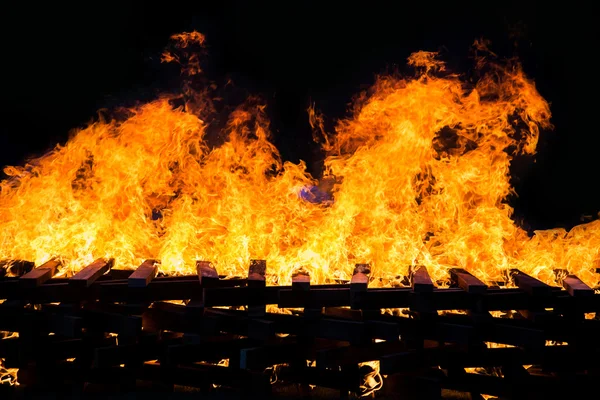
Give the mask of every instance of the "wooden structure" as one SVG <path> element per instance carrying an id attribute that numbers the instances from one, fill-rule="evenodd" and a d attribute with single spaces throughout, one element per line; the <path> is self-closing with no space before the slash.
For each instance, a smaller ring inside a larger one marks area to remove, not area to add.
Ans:
<path id="1" fill-rule="evenodd" d="M 311 385 L 333 389 L 342 397 L 360 395 L 381 387 L 372 397 L 401 395 L 405 398 L 441 398 L 445 390 L 465 392 L 478 399 L 484 394 L 519 399 L 575 398 L 594 392 L 599 375 L 600 320 L 589 316 L 600 311 L 600 295 L 575 276 L 556 270 L 557 286 L 549 286 L 517 270 L 507 271 L 515 287 L 488 286 L 462 268 L 449 270 L 451 288 L 438 288 L 425 267 L 414 268 L 405 280 L 410 286 L 394 288 L 370 288 L 370 266 L 357 263 L 352 279 L 346 283 L 312 286 L 307 272 L 295 272 L 291 286 L 266 286 L 268 270 L 265 260 L 252 260 L 246 279 L 223 279 L 209 261 L 198 261 L 196 276 L 158 276 L 159 260 L 147 260 L 136 270 L 114 270 L 112 259 L 99 259 L 70 278 L 53 277 L 61 265 L 54 259 L 36 268 L 22 261 L 0 280 L 0 331 L 18 332 L 19 336 L 0 340 L 0 356 L 6 368 L 18 368 L 19 386 L 0 385 L 1 398 L 48 391 L 57 392 L 172 391 L 179 387 L 194 387 L 201 391 L 228 390 L 261 397 L 271 396 L 280 385 L 294 385 L 310 396 Z M 275 305 L 286 312 L 269 312 L 269 305 Z M 367 363 L 378 361 L 379 373 Z"/>

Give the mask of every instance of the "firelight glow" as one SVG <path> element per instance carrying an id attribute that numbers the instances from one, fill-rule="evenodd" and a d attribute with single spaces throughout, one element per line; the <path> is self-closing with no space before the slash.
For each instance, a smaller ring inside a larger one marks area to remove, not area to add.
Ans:
<path id="1" fill-rule="evenodd" d="M 371 263 L 374 285 L 391 285 L 412 266 L 425 265 L 434 279 L 446 280 L 448 268 L 463 267 L 485 281 L 502 281 L 505 269 L 516 268 L 549 283 L 554 283 L 553 268 L 563 268 L 579 276 L 587 285 L 597 286 L 596 264 L 600 255 L 600 219 L 566 231 L 562 228 L 536 232 L 532 238 L 511 219 L 513 210 L 505 200 L 513 192 L 509 182 L 509 164 L 517 154 L 534 154 L 540 130 L 551 128 L 549 106 L 515 61 L 500 62 L 477 58 L 480 79 L 474 84 L 448 72 L 436 53 L 419 51 L 407 59 L 417 72 L 412 77 L 380 77 L 371 90 L 358 98 L 351 116 L 338 122 L 334 132 L 324 132 L 321 117 L 311 108 L 309 118 L 327 155 L 324 175 L 334 183 L 328 195 L 311 189 L 318 182 L 307 173 L 305 163 L 283 162 L 271 139 L 265 104 L 252 98 L 231 112 L 221 134 L 221 145 L 208 145 L 206 118 L 213 102 L 206 91 L 193 93 L 185 87 L 185 106 L 176 106 L 172 94 L 127 110 L 122 118 L 96 121 L 47 154 L 24 165 L 4 168 L 8 178 L 0 182 L 0 258 L 33 260 L 37 266 L 54 256 L 62 257 L 66 266 L 62 274 L 70 275 L 98 257 L 113 257 L 118 268 L 136 268 L 145 258 L 160 259 L 162 272 L 173 274 L 195 273 L 195 260 L 213 260 L 220 274 L 245 277 L 251 259 L 267 259 L 269 284 L 290 284 L 292 272 L 301 267 L 310 273 L 313 284 L 349 278 L 355 263 Z M 164 62 L 179 62 L 186 79 L 201 74 L 200 56 L 191 51 L 206 40 L 201 33 L 191 32 L 172 36 L 175 51 L 165 53 Z"/>

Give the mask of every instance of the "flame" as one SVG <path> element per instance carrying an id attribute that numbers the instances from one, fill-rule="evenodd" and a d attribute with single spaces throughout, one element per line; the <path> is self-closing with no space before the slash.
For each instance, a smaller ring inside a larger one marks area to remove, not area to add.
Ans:
<path id="1" fill-rule="evenodd" d="M 160 259 L 163 273 L 193 273 L 196 259 L 213 260 L 221 274 L 245 276 L 250 259 L 267 259 L 270 284 L 289 284 L 294 270 L 302 268 L 309 272 L 313 283 L 349 278 L 354 263 L 371 263 L 372 275 L 385 285 L 414 265 L 425 265 L 434 279 L 446 279 L 448 267 L 463 267 L 485 281 L 504 281 L 503 271 L 513 267 L 554 284 L 553 268 L 567 269 L 595 287 L 599 282 L 594 270 L 600 258 L 600 220 L 566 230 L 538 231 L 532 238 L 511 219 L 513 210 L 506 200 L 513 191 L 509 182 L 510 163 L 515 156 L 534 153 L 541 129 L 551 129 L 549 106 L 516 61 L 496 62 L 481 42 L 476 43 L 478 80 L 474 83 L 449 72 L 435 52 L 416 52 L 407 61 L 417 71 L 413 77 L 381 76 L 371 90 L 358 97 L 351 116 L 338 122 L 333 133 L 326 133 L 322 117 L 313 108 L 308 115 L 326 154 L 324 178 L 320 183 L 306 172 L 305 163 L 284 162 L 272 142 L 264 103 L 254 98 L 232 110 L 224 122 L 215 123 L 214 86 L 194 83 L 202 76 L 200 52 L 206 38 L 198 32 L 173 35 L 173 44 L 162 60 L 181 64 L 184 83 L 183 96 L 171 95 L 122 111 L 114 118 L 102 117 L 47 154 L 20 166 L 5 167 L 7 178 L 0 183 L 0 259 L 30 259 L 38 265 L 54 256 L 63 257 L 69 275 L 99 257 L 114 257 L 119 268 L 134 268 L 147 258 Z"/>
<path id="2" fill-rule="evenodd" d="M 6 359 L 0 358 L 0 385 L 4 384 L 13 385 L 19 385 L 17 380 L 18 368 L 6 368 L 4 364 Z M 13 338 L 19 336 L 17 332 L 12 332 L 0 331 L 0 340 L 8 339 Z"/>

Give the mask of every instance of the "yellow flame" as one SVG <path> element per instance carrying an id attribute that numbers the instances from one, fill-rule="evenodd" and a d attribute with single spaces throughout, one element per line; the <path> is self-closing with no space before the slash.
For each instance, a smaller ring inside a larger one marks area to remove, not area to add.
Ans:
<path id="1" fill-rule="evenodd" d="M 166 273 L 193 273 L 195 259 L 213 260 L 221 274 L 245 276 L 250 259 L 267 259 L 270 283 L 290 284 L 292 271 L 304 267 L 314 283 L 348 278 L 355 263 L 370 263 L 378 283 L 391 284 L 412 265 L 425 265 L 434 279 L 446 279 L 448 267 L 463 267 L 485 280 L 504 280 L 502 271 L 514 267 L 554 284 L 553 268 L 564 268 L 594 287 L 599 282 L 594 270 L 600 256 L 600 220 L 575 227 L 569 233 L 562 229 L 537 232 L 532 238 L 511 219 L 513 209 L 505 202 L 512 189 L 509 183 L 509 167 L 514 155 L 535 153 L 540 129 L 550 128 L 550 108 L 516 62 L 494 63 L 477 58 L 480 79 L 472 84 L 449 72 L 435 53 L 419 51 L 408 58 L 417 71 L 414 77 L 381 77 L 370 91 L 356 101 L 353 116 L 339 121 L 333 134 L 326 133 L 319 115 L 313 111 L 310 116 L 326 154 L 324 181 L 318 182 L 307 173 L 304 163 L 283 162 L 272 142 L 264 104 L 254 98 L 231 112 L 216 145 L 206 137 L 212 99 L 205 89 L 190 96 L 191 84 L 185 87 L 185 106 L 175 106 L 175 98 L 167 96 L 127 110 L 124 117 L 98 120 L 49 153 L 22 166 L 4 168 L 8 178 L 0 182 L 0 259 L 29 259 L 39 264 L 56 255 L 64 258 L 69 274 L 99 257 L 114 257 L 119 268 L 133 268 L 147 258 L 159 258 Z M 173 36 L 174 50 L 163 55 L 163 60 L 180 62 L 187 80 L 201 72 L 198 56 L 190 50 L 204 43 L 204 35 L 195 32 Z M 313 186 L 330 195 L 325 201 L 307 188 Z"/>
<path id="2" fill-rule="evenodd" d="M 4 365 L 6 359 L 0 358 L 0 384 L 16 385 L 20 385 L 17 380 L 18 368 L 6 368 Z M 18 332 L 12 332 L 0 331 L 0 340 L 2 340 L 11 338 L 18 337 Z"/>

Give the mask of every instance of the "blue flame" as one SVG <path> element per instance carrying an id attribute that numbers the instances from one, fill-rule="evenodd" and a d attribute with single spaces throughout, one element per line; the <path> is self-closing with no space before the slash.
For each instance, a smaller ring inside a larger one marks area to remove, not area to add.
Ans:
<path id="1" fill-rule="evenodd" d="M 306 201 L 316 204 L 327 203 L 332 202 L 333 198 L 331 194 L 321 189 L 317 186 L 304 186 L 299 192 L 299 197 Z"/>

